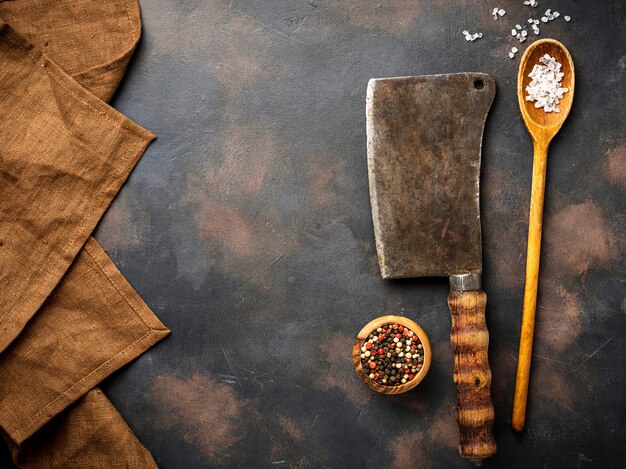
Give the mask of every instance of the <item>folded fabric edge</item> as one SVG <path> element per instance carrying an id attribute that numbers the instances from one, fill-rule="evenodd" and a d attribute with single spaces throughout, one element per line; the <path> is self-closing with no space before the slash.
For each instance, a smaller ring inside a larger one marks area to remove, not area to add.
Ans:
<path id="1" fill-rule="evenodd" d="M 157 331 L 164 331 L 168 334 L 171 332 L 157 317 L 131 285 L 116 266 L 96 239 L 90 237 L 85 245 L 85 250 L 96 263 L 100 269 L 115 287 L 116 289 L 148 327 Z"/>
<path id="2" fill-rule="evenodd" d="M 14 464 L 21 468 L 32 469 L 39 467 L 66 467 L 71 458 L 75 464 L 76 459 L 89 460 L 102 455 L 103 451 L 114 460 L 118 467 L 120 463 L 127 467 L 141 467 L 141 469 L 158 468 L 151 454 L 140 441 L 115 407 L 99 388 L 93 388 L 52 422 L 57 428 L 51 429 L 44 428 L 20 446 L 8 441 L 9 447 Z M 78 447 L 74 447 L 67 452 L 62 444 L 63 437 L 74 437 L 82 444 Z M 106 425 L 106 436 L 99 431 L 99 427 L 93 427 L 84 423 L 95 420 L 101 421 L 101 425 Z M 109 466 L 114 461 L 106 461 Z"/>
<path id="3" fill-rule="evenodd" d="M 65 89 L 85 105 L 98 113 L 108 118 L 111 123 L 128 131 L 138 139 L 150 141 L 157 137 L 155 134 L 136 123 L 87 90 L 71 76 L 60 67 L 39 48 L 31 43 L 15 29 L 7 23 L 0 19 L 0 37 L 5 39 L 28 55 L 34 63 L 36 65 L 46 68 L 53 76 L 56 79 L 64 82 Z"/>
<path id="4" fill-rule="evenodd" d="M 111 374 L 138 357 L 169 334 L 170 330 L 153 330 L 138 339 L 81 380 L 76 383 L 61 395 L 43 408 L 25 426 L 14 428 L 7 424 L 4 425 L 4 430 L 13 444 L 18 446 L 58 414 Z"/>
<path id="5" fill-rule="evenodd" d="M 132 48 L 127 51 L 121 56 L 108 63 L 89 70 L 72 75 L 72 77 L 89 91 L 107 103 L 113 96 L 134 52 L 137 42 Z"/>
<path id="6" fill-rule="evenodd" d="M 3 422 L 3 428 L 12 443 L 18 446 L 59 413 L 111 374 L 141 355 L 155 344 L 170 334 L 170 330 L 158 319 L 125 278 L 95 239 L 90 237 L 85 246 L 86 251 L 113 286 L 147 327 L 148 332 L 130 344 L 124 349 L 90 372 L 71 386 L 63 393 L 42 408 L 27 422 L 20 426 L 15 426 L 8 422 Z"/>
<path id="7" fill-rule="evenodd" d="M 131 11 L 130 4 L 127 10 L 129 23 L 133 31 L 133 43 L 127 50 L 114 59 L 106 63 L 78 72 L 72 74 L 72 77 L 91 92 L 103 100 L 108 102 L 112 97 L 117 89 L 118 85 L 121 80 L 141 37 L 142 29 L 140 7 L 138 1 L 135 1 Z"/>

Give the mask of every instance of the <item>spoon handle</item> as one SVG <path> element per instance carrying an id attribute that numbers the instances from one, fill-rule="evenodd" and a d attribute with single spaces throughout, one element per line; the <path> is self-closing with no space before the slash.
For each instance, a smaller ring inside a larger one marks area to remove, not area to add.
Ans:
<path id="1" fill-rule="evenodd" d="M 549 142 L 541 141 L 534 141 L 534 151 L 532 185 L 530 210 L 526 272 L 521 332 L 512 419 L 513 430 L 520 431 L 524 428 L 532 353 L 539 271 L 543 212 L 547 157 Z"/>

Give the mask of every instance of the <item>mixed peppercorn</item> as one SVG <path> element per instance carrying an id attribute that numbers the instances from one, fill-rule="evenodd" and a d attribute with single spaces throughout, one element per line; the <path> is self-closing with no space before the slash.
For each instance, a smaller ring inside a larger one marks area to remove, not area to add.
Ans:
<path id="1" fill-rule="evenodd" d="M 423 346 L 416 333 L 401 325 L 395 324 L 386 324 L 378 328 L 369 335 L 362 345 L 360 357 L 363 368 L 371 380 L 380 385 L 395 386 L 405 384 L 414 379 L 423 366 L 424 356 Z"/>

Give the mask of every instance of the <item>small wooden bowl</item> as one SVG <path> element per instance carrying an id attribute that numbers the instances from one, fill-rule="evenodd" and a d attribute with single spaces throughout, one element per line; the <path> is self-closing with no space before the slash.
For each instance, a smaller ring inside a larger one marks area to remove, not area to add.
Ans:
<path id="1" fill-rule="evenodd" d="M 432 355 L 431 345 L 427 336 L 423 329 L 415 322 L 405 317 L 393 315 L 389 315 L 376 318 L 364 326 L 358 334 L 353 347 L 353 362 L 355 369 L 361 380 L 373 390 L 380 393 L 387 394 L 399 394 L 409 391 L 422 381 L 428 372 L 430 367 Z M 415 333 L 418 337 L 423 346 L 424 358 L 421 369 L 412 380 L 404 384 L 393 386 L 381 385 L 376 383 L 370 379 L 367 372 L 363 369 L 360 356 L 361 352 L 361 348 L 369 335 L 378 328 L 387 324 L 396 324 L 404 326 Z"/>

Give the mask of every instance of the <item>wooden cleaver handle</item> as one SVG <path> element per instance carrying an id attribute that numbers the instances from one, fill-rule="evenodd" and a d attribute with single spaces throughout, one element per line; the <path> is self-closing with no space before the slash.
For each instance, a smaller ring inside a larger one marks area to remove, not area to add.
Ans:
<path id="1" fill-rule="evenodd" d="M 488 351 L 489 337 L 485 319 L 486 294 L 481 289 L 476 291 L 450 292 L 448 302 L 452 319 L 451 339 L 454 355 L 454 381 L 456 385 L 457 399 L 456 415 L 460 433 L 459 453 L 463 457 L 476 463 L 495 454 L 496 446 L 493 434 L 494 412 L 490 391 L 491 383 L 491 373 L 488 360 Z"/>

